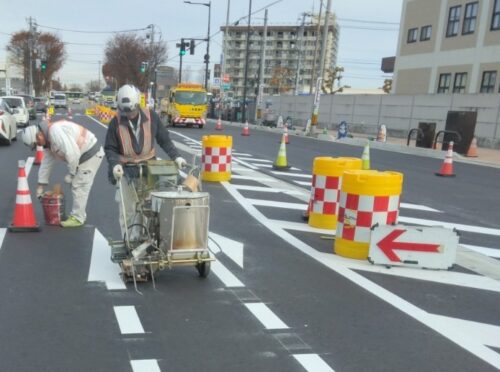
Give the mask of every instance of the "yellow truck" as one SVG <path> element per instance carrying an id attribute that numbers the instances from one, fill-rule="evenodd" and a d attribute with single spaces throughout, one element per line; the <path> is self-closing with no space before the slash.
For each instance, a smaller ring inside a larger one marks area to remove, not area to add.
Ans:
<path id="1" fill-rule="evenodd" d="M 185 83 L 181 83 L 171 89 L 169 93 L 168 100 L 163 100 L 160 106 L 161 116 L 165 117 L 166 115 L 169 124 L 173 126 L 184 125 L 189 127 L 198 126 L 198 128 L 202 128 L 206 123 L 206 118 L 208 106 L 207 97 L 207 93 L 201 84 Z"/>

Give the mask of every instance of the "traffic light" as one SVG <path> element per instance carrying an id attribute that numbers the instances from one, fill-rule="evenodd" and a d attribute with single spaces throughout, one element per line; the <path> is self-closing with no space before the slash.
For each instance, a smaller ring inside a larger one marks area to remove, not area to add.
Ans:
<path id="1" fill-rule="evenodd" d="M 184 39 L 181 39 L 179 55 L 182 56 L 186 55 L 186 47 L 187 43 L 184 42 Z"/>
<path id="2" fill-rule="evenodd" d="M 45 71 L 47 68 L 47 62 L 46 60 L 42 60 L 40 66 L 41 71 Z"/>
<path id="3" fill-rule="evenodd" d="M 206 54 L 204 56 L 204 63 L 209 63 L 209 56 L 210 55 Z"/>
<path id="4" fill-rule="evenodd" d="M 392 79 L 385 79 L 384 82 L 384 86 L 383 84 L 382 90 L 386 93 L 390 93 L 390 92 L 392 89 Z"/>
<path id="5" fill-rule="evenodd" d="M 193 39 L 191 39 L 189 49 L 190 47 L 190 54 L 193 55 L 195 54 L 195 40 Z"/>
<path id="6" fill-rule="evenodd" d="M 140 71 L 141 73 L 145 73 L 146 70 L 148 66 L 148 62 L 141 62 Z"/>

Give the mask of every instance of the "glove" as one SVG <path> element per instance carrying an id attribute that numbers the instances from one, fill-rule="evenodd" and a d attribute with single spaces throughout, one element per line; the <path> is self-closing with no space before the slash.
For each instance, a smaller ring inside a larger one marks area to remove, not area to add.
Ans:
<path id="1" fill-rule="evenodd" d="M 174 161 L 179 169 L 180 169 L 184 168 L 187 164 L 186 160 L 185 159 L 181 157 L 177 157 Z"/>
<path id="2" fill-rule="evenodd" d="M 67 174 L 64 178 L 64 182 L 68 184 L 71 184 L 73 180 L 74 176 L 70 174 Z"/>
<path id="3" fill-rule="evenodd" d="M 39 200 L 43 196 L 44 190 L 44 186 L 42 185 L 38 185 L 36 189 L 36 196 Z"/>
<path id="4" fill-rule="evenodd" d="M 123 174 L 123 169 L 122 165 L 118 164 L 114 166 L 113 171 L 113 175 L 116 181 L 118 181 L 122 178 Z"/>

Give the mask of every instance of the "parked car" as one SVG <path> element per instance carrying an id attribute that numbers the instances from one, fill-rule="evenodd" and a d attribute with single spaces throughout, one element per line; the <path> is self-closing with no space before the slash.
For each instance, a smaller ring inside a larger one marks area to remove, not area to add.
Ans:
<path id="1" fill-rule="evenodd" d="M 35 97 L 35 108 L 37 112 L 41 112 L 46 113 L 49 106 L 50 106 L 50 102 L 48 98 L 44 97 Z"/>
<path id="2" fill-rule="evenodd" d="M 15 95 L 21 97 L 24 99 L 26 106 L 28 110 L 30 119 L 36 119 L 36 110 L 34 97 L 29 95 L 21 94 L 20 94 Z"/>
<path id="3" fill-rule="evenodd" d="M 18 126 L 25 126 L 29 125 L 29 113 L 23 98 L 18 96 L 4 96 L 0 98 L 3 100 L 9 105 L 12 110 L 14 116 L 16 120 Z"/>
<path id="4" fill-rule="evenodd" d="M 13 115 L 13 111 L 5 100 L 0 99 L 0 141 L 10 146 L 12 140 L 17 140 L 17 123 L 16 119 Z"/>
<path id="5" fill-rule="evenodd" d="M 65 94 L 57 93 L 54 96 L 53 104 L 55 108 L 61 107 L 63 108 L 67 108 L 67 99 Z"/>

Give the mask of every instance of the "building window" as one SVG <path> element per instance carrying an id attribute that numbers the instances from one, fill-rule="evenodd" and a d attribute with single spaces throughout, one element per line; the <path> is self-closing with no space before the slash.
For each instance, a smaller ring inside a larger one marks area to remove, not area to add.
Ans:
<path id="1" fill-rule="evenodd" d="M 462 34 L 471 34 L 475 32 L 478 9 L 478 2 L 472 2 L 474 3 L 470 3 L 466 4 L 465 9 L 464 20 L 463 25 Z"/>
<path id="2" fill-rule="evenodd" d="M 428 26 L 423 26 L 421 29 L 420 37 L 420 41 L 424 41 L 432 39 L 431 38 L 432 30 L 432 26 L 430 25 L 426 25 Z"/>
<path id="3" fill-rule="evenodd" d="M 500 30 L 500 0 L 495 0 L 494 4 L 493 13 L 492 17 L 491 30 Z"/>
<path id="4" fill-rule="evenodd" d="M 456 73 L 455 76 L 454 80 L 453 93 L 465 93 L 466 84 L 467 80 L 467 73 Z"/>
<path id="5" fill-rule="evenodd" d="M 459 6 L 455 6 L 450 8 L 448 20 L 447 30 L 446 33 L 446 37 L 450 37 L 458 35 L 460 19 L 461 7 L 459 4 Z"/>
<path id="6" fill-rule="evenodd" d="M 417 41 L 418 29 L 419 28 L 411 28 L 413 29 L 409 29 L 408 32 L 407 43 L 413 43 Z"/>
<path id="7" fill-rule="evenodd" d="M 451 75 L 450 73 L 446 73 L 444 74 L 440 74 L 439 81 L 439 83 L 437 93 L 449 93 L 451 77 Z"/>
<path id="8" fill-rule="evenodd" d="M 480 93 L 493 93 L 494 91 L 495 86 L 496 82 L 496 71 L 484 71 L 483 73 L 481 85 L 480 89 Z"/>

